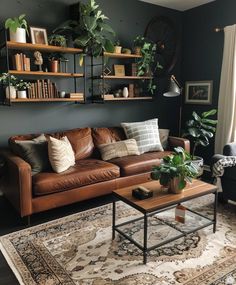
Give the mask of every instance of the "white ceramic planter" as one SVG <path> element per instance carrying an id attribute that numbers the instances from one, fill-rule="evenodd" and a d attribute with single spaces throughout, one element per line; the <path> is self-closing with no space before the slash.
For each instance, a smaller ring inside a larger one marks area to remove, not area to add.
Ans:
<path id="1" fill-rule="evenodd" d="M 116 53 L 120 54 L 122 50 L 122 47 L 120 46 L 115 46 L 114 49 L 114 53 Z"/>
<path id="2" fill-rule="evenodd" d="M 23 91 L 17 91 L 17 98 L 20 99 L 27 99 L 27 91 L 25 90 L 21 90 Z"/>
<path id="3" fill-rule="evenodd" d="M 12 98 L 10 99 L 16 99 L 16 90 L 14 86 L 7 86 L 5 90 L 6 98 L 8 99 Z"/>
<path id="4" fill-rule="evenodd" d="M 129 92 L 128 93 L 128 89 L 129 88 L 125 87 L 123 89 L 123 96 L 124 98 L 128 98 Z"/>
<path id="5" fill-rule="evenodd" d="M 10 41 L 14 42 L 25 43 L 26 43 L 26 30 L 23 28 L 17 28 L 16 32 L 14 32 L 10 31 Z"/>

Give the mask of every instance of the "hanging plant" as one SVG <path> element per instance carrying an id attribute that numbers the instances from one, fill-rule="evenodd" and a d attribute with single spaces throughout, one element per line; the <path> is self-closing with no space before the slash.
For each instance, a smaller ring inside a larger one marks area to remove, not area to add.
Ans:
<path id="1" fill-rule="evenodd" d="M 79 7 L 78 16 L 78 20 L 76 21 L 71 20 L 67 21 L 57 28 L 54 32 L 57 33 L 71 35 L 75 46 L 83 49 L 86 54 L 96 57 L 100 56 L 104 51 L 110 52 L 114 52 L 114 47 L 113 43 L 111 39 L 115 36 L 115 33 L 111 27 L 107 23 L 108 17 L 105 16 L 99 6 L 94 0 L 90 0 L 88 4 L 80 3 Z"/>

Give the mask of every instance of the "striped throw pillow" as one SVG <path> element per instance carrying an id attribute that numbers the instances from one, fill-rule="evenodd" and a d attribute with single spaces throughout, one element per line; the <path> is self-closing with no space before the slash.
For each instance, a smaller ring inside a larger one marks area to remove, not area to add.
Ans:
<path id="1" fill-rule="evenodd" d="M 52 167 L 55 172 L 60 173 L 66 170 L 75 164 L 75 157 L 74 152 L 70 143 L 67 137 L 66 136 L 59 139 L 59 140 L 52 137 L 49 137 L 48 142 L 48 153 L 50 162 Z"/>
<path id="2" fill-rule="evenodd" d="M 137 143 L 134 139 L 130 139 L 130 140 L 119 141 L 114 143 L 106 144 L 99 145 L 99 149 L 103 160 L 105 161 L 110 160 L 114 158 L 127 156 L 134 155 L 140 155 L 138 148 Z"/>
<path id="3" fill-rule="evenodd" d="M 163 148 L 161 144 L 159 136 L 158 123 L 158 119 L 151 119 L 153 120 L 148 120 L 143 122 L 125 123 L 120 124 L 123 128 L 128 139 L 135 139 L 137 143 L 139 150 L 141 154 L 144 153 L 154 151 L 163 151 Z"/>

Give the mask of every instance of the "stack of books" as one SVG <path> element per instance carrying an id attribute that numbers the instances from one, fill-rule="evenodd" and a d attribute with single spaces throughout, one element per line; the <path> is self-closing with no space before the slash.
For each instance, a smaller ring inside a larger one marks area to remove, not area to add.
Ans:
<path id="1" fill-rule="evenodd" d="M 129 76 L 137 76 L 138 70 L 138 68 L 137 63 L 129 63 L 131 64 L 127 64 L 126 67 L 126 75 Z"/>
<path id="2" fill-rule="evenodd" d="M 29 71 L 31 70 L 30 65 L 30 58 L 26 57 L 26 55 L 22 53 L 18 53 L 12 56 L 13 69 L 19 71 Z"/>
<path id="3" fill-rule="evenodd" d="M 31 85 L 31 86 L 28 90 L 28 97 L 31 99 L 35 99 L 54 98 L 58 98 L 58 91 L 55 83 L 50 81 L 49 79 L 45 80 L 37 80 L 36 82 L 32 82 Z"/>
<path id="4" fill-rule="evenodd" d="M 69 93 L 69 98 L 80 100 L 83 100 L 84 98 L 84 97 L 83 93 Z"/>

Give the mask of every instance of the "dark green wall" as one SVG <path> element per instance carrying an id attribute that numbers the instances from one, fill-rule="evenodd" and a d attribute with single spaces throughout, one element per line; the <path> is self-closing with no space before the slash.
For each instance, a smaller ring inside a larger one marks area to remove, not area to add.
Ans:
<path id="1" fill-rule="evenodd" d="M 236 23 L 236 0 L 218 0 L 216 1 L 188 11 L 184 13 L 183 28 L 184 26 L 183 40 L 183 61 L 182 78 L 184 79 L 183 83 L 186 81 L 213 80 L 213 102 L 211 106 L 193 105 L 184 105 L 183 122 L 190 117 L 193 110 L 200 112 L 208 110 L 212 108 L 217 108 L 218 104 L 219 87 L 221 70 L 224 40 L 224 32 L 216 33 L 213 31 L 215 27 L 222 27 Z M 202 155 L 208 163 L 214 152 L 214 142 L 212 141 L 211 145 L 206 148 L 199 148 L 199 155 Z"/>
<path id="2" fill-rule="evenodd" d="M 158 83 L 158 91 L 153 102 L 141 102 L 120 104 L 100 104 L 80 105 L 55 103 L 47 104 L 16 104 L 11 107 L 0 107 L 0 145 L 6 145 L 8 137 L 15 134 L 46 132 L 85 126 L 99 126 L 118 125 L 123 121 L 138 121 L 155 117 L 159 117 L 160 127 L 171 128 L 173 133 L 176 132 L 178 124 L 176 118 L 178 114 L 178 108 L 176 108 L 178 100 L 168 100 L 162 96 L 163 91 L 166 87 L 166 79 L 160 79 Z M 136 35 L 144 33 L 145 28 L 152 17 L 160 15 L 165 15 L 170 17 L 176 24 L 181 32 L 182 28 L 182 13 L 134 0 L 98 0 L 105 14 L 109 16 L 112 25 L 122 43 L 129 46 Z M 0 21 L 3 22 L 8 17 L 12 17 L 26 12 L 28 21 L 33 26 L 45 27 L 50 31 L 68 17 L 68 5 L 78 2 L 73 0 L 36 0 L 32 1 L 26 0 L 1 0 Z M 180 59 L 174 72 L 180 79 L 180 72 L 181 66 Z"/>

